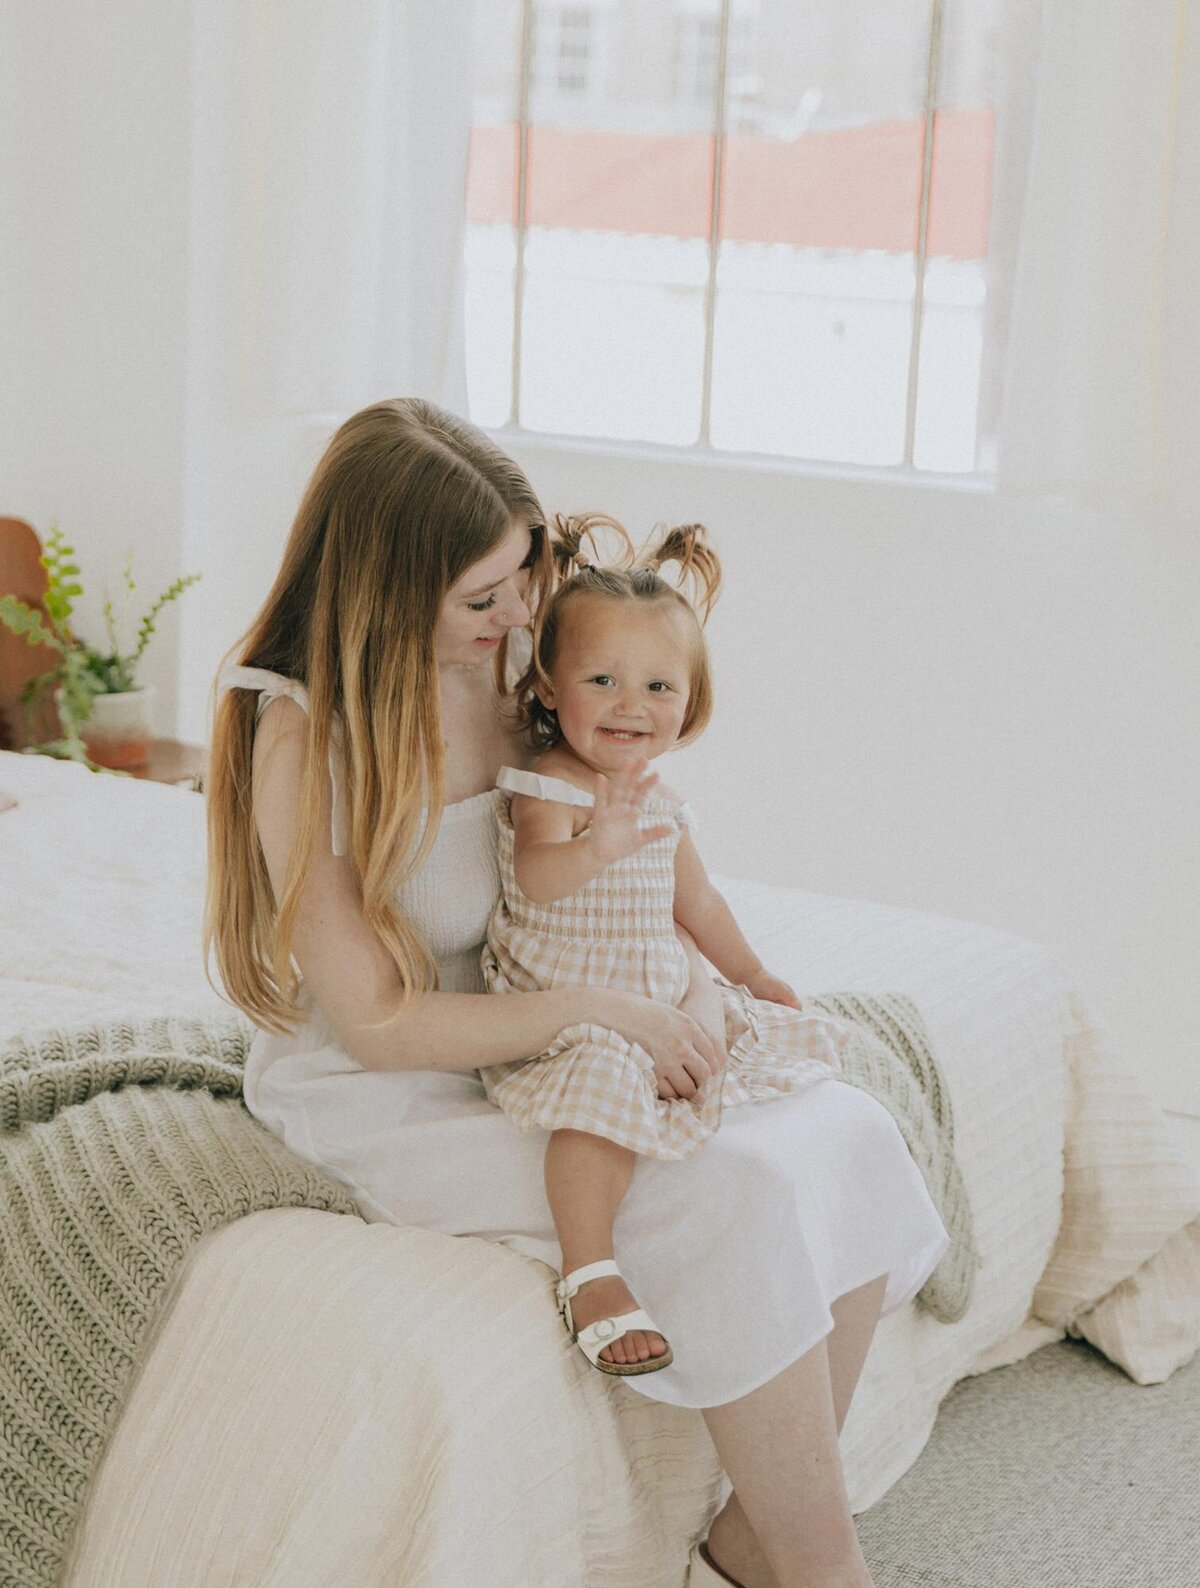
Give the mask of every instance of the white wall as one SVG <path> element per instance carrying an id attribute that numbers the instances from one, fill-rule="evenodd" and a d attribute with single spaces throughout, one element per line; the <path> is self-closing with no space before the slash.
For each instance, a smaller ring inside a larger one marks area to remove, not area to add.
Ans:
<path id="1" fill-rule="evenodd" d="M 0 13 L 0 210 L 5 220 L 0 260 L 0 513 L 28 518 L 43 536 L 56 521 L 80 555 L 87 591 L 78 613 L 80 632 L 101 641 L 104 584 L 117 594 L 126 553 L 133 548 L 138 594 L 148 602 L 182 572 L 189 154 L 190 58 L 188 6 L 168 0 L 121 0 L 110 5 L 53 3 L 6 3 Z M 175 720 L 178 610 L 167 608 L 145 657 L 142 680 L 159 686 L 159 728 L 166 732 Z"/>
<path id="2" fill-rule="evenodd" d="M 612 511 L 637 537 L 659 520 L 707 522 L 722 553 L 727 583 L 710 624 L 718 707 L 707 735 L 679 755 L 673 769 L 698 807 L 705 857 L 715 871 L 978 920 L 1050 945 L 1137 1070 L 1169 1105 L 1200 1113 L 1200 857 L 1194 799 L 1200 778 L 1200 713 L 1195 642 L 1200 546 L 1193 531 L 1111 503 L 1104 511 L 998 499 L 965 488 L 891 485 L 660 461 L 514 441 L 548 509 Z"/>

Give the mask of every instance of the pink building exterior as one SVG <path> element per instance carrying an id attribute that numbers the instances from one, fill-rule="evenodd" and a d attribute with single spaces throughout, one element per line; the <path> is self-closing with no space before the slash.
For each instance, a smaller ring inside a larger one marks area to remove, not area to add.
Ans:
<path id="1" fill-rule="evenodd" d="M 731 241 L 785 244 L 802 248 L 915 252 L 917 237 L 923 122 L 915 117 L 832 131 L 809 132 L 791 141 L 736 133 L 725 142 L 722 237 Z M 529 132 L 527 223 L 532 226 L 707 239 L 714 140 L 707 134 L 671 135 L 534 127 Z M 995 112 L 986 108 L 937 112 L 935 123 L 928 248 L 931 255 L 968 260 L 987 256 Z M 467 216 L 474 223 L 515 222 L 517 202 L 517 128 L 513 125 L 476 127 L 471 136 Z"/>

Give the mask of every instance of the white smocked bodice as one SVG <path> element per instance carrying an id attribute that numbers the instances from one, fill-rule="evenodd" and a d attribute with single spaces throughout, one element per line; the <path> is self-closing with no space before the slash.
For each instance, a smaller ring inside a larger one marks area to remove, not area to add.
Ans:
<path id="1" fill-rule="evenodd" d="M 400 885 L 396 896 L 398 908 L 423 936 L 438 966 L 440 986 L 446 991 L 483 991 L 480 952 L 499 889 L 496 814 L 498 792 L 493 789 L 444 807 L 436 839 L 420 870 Z M 258 693 L 258 716 L 273 699 L 286 695 L 308 712 L 308 694 L 303 684 L 265 669 L 229 665 L 220 673 L 218 689 L 243 688 Z M 342 771 L 340 735 L 336 727 L 331 739 L 329 765 L 332 795 L 332 847 L 335 854 L 345 854 L 347 809 Z"/>
<path id="2" fill-rule="evenodd" d="M 397 906 L 423 936 L 438 965 L 440 988 L 444 991 L 484 991 L 480 954 L 499 888 L 496 818 L 497 795 L 494 789 L 444 807 L 436 841 L 420 870 L 397 889 Z"/>

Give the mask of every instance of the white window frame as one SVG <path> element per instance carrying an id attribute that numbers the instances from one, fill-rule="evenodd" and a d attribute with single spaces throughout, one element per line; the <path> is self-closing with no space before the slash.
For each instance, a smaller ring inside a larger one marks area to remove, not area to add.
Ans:
<path id="1" fill-rule="evenodd" d="M 715 75 L 719 67 L 721 15 L 720 0 L 677 0 L 674 18 L 674 34 L 672 44 L 673 72 L 673 98 L 686 110 L 692 110 L 715 92 Z M 751 57 L 751 44 L 756 15 L 744 12 L 730 18 L 729 65 L 735 72 L 734 80 L 745 90 L 749 77 L 748 63 Z M 700 78 L 701 45 L 710 32 L 714 43 L 714 85 L 705 96 Z"/>
<path id="2" fill-rule="evenodd" d="M 704 353 L 700 435 L 695 443 L 685 446 L 590 436 L 562 435 L 527 428 L 520 423 L 522 326 L 525 277 L 528 154 L 533 66 L 534 0 L 523 0 L 518 108 L 518 166 L 510 409 L 505 423 L 487 429 L 503 443 L 695 464 L 725 469 L 855 481 L 877 481 L 990 493 L 997 487 L 994 469 L 976 469 L 968 473 L 947 473 L 916 468 L 914 459 L 926 272 L 935 115 L 938 105 L 946 0 L 931 0 L 926 68 L 918 222 L 903 460 L 895 465 L 839 463 L 787 455 L 749 453 L 714 447 L 711 440 L 712 373 L 718 252 L 721 226 L 721 184 L 727 123 L 728 78 L 733 0 L 719 0 L 718 60 L 713 108 L 714 149 L 708 270 L 704 309 Z"/>

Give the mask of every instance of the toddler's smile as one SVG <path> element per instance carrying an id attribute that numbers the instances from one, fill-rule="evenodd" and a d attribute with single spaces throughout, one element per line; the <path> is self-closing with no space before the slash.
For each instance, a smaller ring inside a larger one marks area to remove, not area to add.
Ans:
<path id="1" fill-rule="evenodd" d="M 544 705 L 555 711 L 564 740 L 580 760 L 597 772 L 622 770 L 634 756 L 652 759 L 674 746 L 686 715 L 690 686 L 689 637 L 686 622 L 673 604 L 632 602 L 601 596 L 572 600 L 551 671 L 549 688 L 538 689 Z"/>

